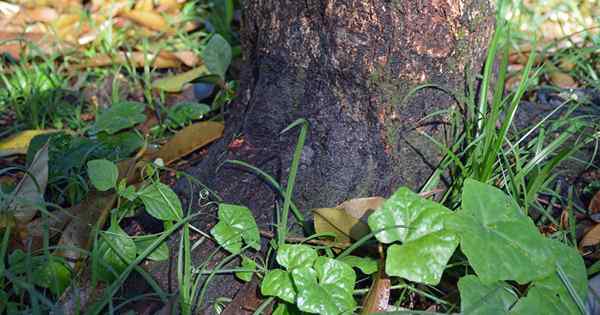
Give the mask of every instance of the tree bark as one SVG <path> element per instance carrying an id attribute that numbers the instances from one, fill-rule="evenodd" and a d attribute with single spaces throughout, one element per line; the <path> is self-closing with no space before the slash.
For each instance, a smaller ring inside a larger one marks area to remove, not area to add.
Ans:
<path id="1" fill-rule="evenodd" d="M 453 98 L 436 89 L 424 89 L 408 100 L 402 99 L 414 87 L 425 84 L 435 84 L 460 94 L 481 69 L 494 23 L 494 0 L 248 0 L 243 2 L 243 21 L 241 37 L 244 55 L 238 99 L 227 110 L 225 137 L 210 148 L 208 157 L 191 172 L 220 195 L 226 202 L 246 205 L 253 211 L 262 229 L 272 228 L 274 210 L 280 196 L 256 174 L 231 166 L 219 167 L 224 160 L 235 159 L 251 163 L 272 175 L 285 185 L 298 132 L 279 133 L 297 118 L 306 118 L 310 124 L 309 134 L 303 151 L 294 193 L 294 201 L 304 213 L 315 207 L 332 207 L 347 199 L 379 195 L 386 197 L 399 186 L 406 185 L 416 190 L 428 179 L 440 158 L 440 151 L 419 132 L 440 136 L 444 121 L 423 120 L 428 115 L 453 105 Z M 203 220 L 207 227 L 214 222 L 216 214 L 211 213 Z"/>

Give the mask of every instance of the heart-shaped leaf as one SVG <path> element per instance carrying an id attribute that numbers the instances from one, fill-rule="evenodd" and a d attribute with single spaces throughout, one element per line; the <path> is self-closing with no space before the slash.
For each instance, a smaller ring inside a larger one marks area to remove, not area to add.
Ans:
<path id="1" fill-rule="evenodd" d="M 128 102 L 119 102 L 114 104 L 110 107 L 99 114 L 96 119 L 96 128 L 100 131 L 104 131 L 109 134 L 113 134 L 121 130 L 132 127 L 144 121 L 147 117 L 143 114 L 145 107 L 144 103 L 134 102 L 126 101 Z"/>
<path id="2" fill-rule="evenodd" d="M 376 234 L 377 239 L 384 243 L 390 243 L 401 240 L 402 245 L 394 244 L 388 248 L 386 260 L 386 274 L 393 276 L 399 276 L 412 281 L 436 285 L 439 281 L 448 261 L 458 245 L 458 240 L 453 232 L 444 229 L 444 220 L 453 215 L 451 211 L 439 204 L 424 198 L 403 187 L 397 191 L 374 213 L 369 217 L 368 222 L 372 231 L 381 231 Z"/>
<path id="3" fill-rule="evenodd" d="M 215 238 L 218 244 L 230 252 L 236 254 L 241 251 L 242 240 L 256 250 L 260 250 L 260 234 L 254 218 L 249 209 L 245 207 L 236 205 L 221 203 L 219 206 L 218 213 L 219 221 L 217 225 L 211 229 L 211 233 Z"/>
<path id="4" fill-rule="evenodd" d="M 169 186 L 159 182 L 155 182 L 138 191 L 138 196 L 143 202 L 147 212 L 154 217 L 161 220 L 177 221 L 183 217 L 182 205 L 178 197 Z"/>
<path id="5" fill-rule="evenodd" d="M 111 224 L 110 228 L 106 232 L 101 232 L 101 236 L 95 257 L 98 257 L 104 264 L 98 262 L 94 265 L 96 273 L 100 279 L 110 282 L 117 278 L 120 272 L 124 271 L 127 267 L 136 257 L 136 246 L 133 240 L 120 228 L 118 224 Z"/>
<path id="6" fill-rule="evenodd" d="M 230 64 L 232 57 L 232 50 L 230 45 L 220 34 L 215 34 L 209 41 L 203 51 L 201 55 L 205 64 L 209 71 L 213 74 L 219 75 L 223 79 L 225 78 L 225 74 Z"/>
<path id="7" fill-rule="evenodd" d="M 242 256 L 241 268 L 243 269 L 252 270 L 250 271 L 236 272 L 235 275 L 237 278 L 243 281 L 248 282 L 251 280 L 254 273 L 253 271 L 256 269 L 256 262 L 253 260 L 244 256 L 243 258 Z"/>
<path id="8" fill-rule="evenodd" d="M 377 272 L 378 268 L 378 263 L 375 259 L 367 257 L 362 257 L 349 255 L 339 259 L 339 260 L 347 264 L 352 267 L 358 268 L 363 273 L 368 275 Z"/>
<path id="9" fill-rule="evenodd" d="M 281 298 L 281 299 L 290 303 L 294 303 L 296 298 L 296 292 L 294 287 L 292 278 L 291 274 L 286 271 L 279 269 L 274 269 L 268 271 L 263 280 L 261 284 L 261 293 L 266 296 L 275 296 Z"/>
<path id="10" fill-rule="evenodd" d="M 92 183 L 97 190 L 102 191 L 106 191 L 115 187 L 116 185 L 119 173 L 117 166 L 112 162 L 105 159 L 99 159 L 97 160 L 92 160 L 87 162 L 87 167 L 88 175 Z"/>
<path id="11" fill-rule="evenodd" d="M 311 267 L 318 255 L 316 251 L 312 248 L 310 246 L 299 244 L 296 245 L 284 244 L 279 249 L 277 253 L 276 259 L 279 264 L 285 268 L 290 271 L 296 268 L 301 267 Z"/>
<path id="12" fill-rule="evenodd" d="M 168 246 L 166 242 L 163 242 L 151 252 L 146 258 L 150 260 L 157 261 L 164 261 L 169 259 L 169 250 Z M 138 255 L 142 253 L 155 242 L 159 235 L 146 235 L 144 236 L 138 237 L 134 239 L 134 243 L 135 243 Z"/>
<path id="13" fill-rule="evenodd" d="M 500 281 L 487 284 L 482 283 L 480 279 L 473 275 L 467 275 L 459 280 L 458 285 L 461 301 L 461 314 L 480 315 L 502 315 L 507 314 L 510 308 L 517 301 L 518 297 L 512 290 L 508 284 Z"/>

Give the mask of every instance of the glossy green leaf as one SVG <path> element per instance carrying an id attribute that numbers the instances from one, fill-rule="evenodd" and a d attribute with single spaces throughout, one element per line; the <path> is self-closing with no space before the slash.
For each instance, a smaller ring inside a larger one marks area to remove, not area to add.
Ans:
<path id="1" fill-rule="evenodd" d="M 96 128 L 100 131 L 104 131 L 109 134 L 113 134 L 121 130 L 132 127 L 146 120 L 146 116 L 144 114 L 145 105 L 143 103 L 127 101 L 128 102 L 121 102 L 115 103 L 110 107 L 102 111 L 96 118 Z"/>
<path id="2" fill-rule="evenodd" d="M 356 306 L 356 303 L 352 295 L 356 278 L 354 271 L 349 265 L 337 260 L 325 257 L 318 257 L 315 261 L 314 268 L 306 267 L 295 268 L 292 272 L 292 276 L 297 292 L 296 304 L 301 311 L 318 314 L 351 314 Z"/>
<path id="3" fill-rule="evenodd" d="M 375 259 L 368 257 L 362 257 L 349 255 L 337 260 L 342 261 L 350 266 L 358 269 L 365 274 L 372 274 L 378 271 L 378 263 Z"/>
<path id="4" fill-rule="evenodd" d="M 146 210 L 149 214 L 158 219 L 168 221 L 175 221 L 181 219 L 183 216 L 182 206 L 178 197 L 169 186 L 159 182 L 155 182 L 138 191 L 138 196 L 143 202 Z"/>
<path id="5" fill-rule="evenodd" d="M 211 230 L 211 234 L 214 236 L 217 243 L 230 252 L 235 254 L 241 251 L 242 240 L 256 250 L 260 250 L 260 234 L 254 218 L 249 209 L 245 207 L 236 205 L 221 203 L 219 206 L 218 212 L 219 222 Z"/>
<path id="6" fill-rule="evenodd" d="M 219 34 L 215 34 L 209 41 L 204 49 L 201 54 L 204 63 L 210 72 L 213 74 L 219 75 L 223 80 L 232 59 L 232 52 L 230 44 Z"/>
<path id="7" fill-rule="evenodd" d="M 480 279 L 473 275 L 467 275 L 459 280 L 458 285 L 461 301 L 461 314 L 478 315 L 498 315 L 507 314 L 510 308 L 517 301 L 518 297 L 513 291 L 508 284 L 499 281 L 488 284 L 482 283 Z"/>
<path id="8" fill-rule="evenodd" d="M 262 295 L 267 296 L 275 296 L 281 299 L 290 303 L 294 303 L 296 298 L 296 293 L 292 279 L 291 274 L 286 271 L 279 269 L 274 269 L 268 271 L 263 280 L 261 284 L 261 291 Z"/>
<path id="9" fill-rule="evenodd" d="M 112 135 L 105 132 L 101 132 L 97 134 L 98 141 L 102 144 L 106 151 L 110 151 L 110 159 L 118 160 L 129 157 L 144 145 L 144 138 L 134 131 L 124 131 Z"/>
<path id="10" fill-rule="evenodd" d="M 278 303 L 277 306 L 273 312 L 272 315 L 301 315 L 303 314 L 295 305 L 287 303 Z"/>
<path id="11" fill-rule="evenodd" d="M 290 271 L 295 268 L 302 267 L 311 267 L 313 263 L 318 256 L 316 251 L 311 247 L 306 245 L 298 244 L 294 245 L 288 244 L 284 244 L 278 249 L 276 259 L 279 264 L 285 268 Z"/>
<path id="12" fill-rule="evenodd" d="M 168 113 L 168 119 L 172 122 L 175 127 L 183 127 L 193 121 L 201 118 L 212 109 L 208 105 L 200 103 L 186 102 L 177 104 L 170 109 Z"/>
<path id="13" fill-rule="evenodd" d="M 96 256 L 103 264 L 99 262 L 94 265 L 96 269 L 96 273 L 100 279 L 110 282 L 114 280 L 136 257 L 136 246 L 133 240 L 116 224 L 112 224 L 107 231 L 99 232 L 102 234 L 99 240 Z"/>
<path id="14" fill-rule="evenodd" d="M 555 272 L 544 278 L 534 281 L 527 293 L 527 296 L 521 299 L 512 310 L 511 314 L 574 314 L 581 314 L 577 305 L 564 282 L 559 276 L 555 268 Z M 584 262 L 578 251 L 559 242 L 552 240 L 548 240 L 546 246 L 549 247 L 558 258 L 557 262 L 563 269 L 570 284 L 581 301 L 586 301 L 587 293 L 587 275 Z"/>
<path id="15" fill-rule="evenodd" d="M 33 280 L 35 284 L 41 287 L 48 288 L 53 294 L 58 296 L 63 293 L 65 289 L 69 286 L 71 279 L 71 270 L 59 257 L 49 256 L 51 258 L 47 260 L 44 259 L 44 263 L 34 270 L 34 275 Z"/>
<path id="16" fill-rule="evenodd" d="M 150 260 L 157 261 L 164 261 L 169 259 L 169 250 L 168 246 L 166 242 L 163 242 L 155 248 L 146 258 Z M 152 245 L 159 236 L 160 235 L 154 236 L 144 236 L 135 238 L 134 242 L 136 246 L 137 252 L 139 254 L 143 253 L 146 249 Z"/>
<path id="17" fill-rule="evenodd" d="M 237 272 L 235 274 L 236 277 L 241 280 L 247 282 L 251 280 L 254 273 L 253 271 L 255 270 L 256 270 L 256 262 L 253 260 L 244 256 L 245 257 L 242 257 L 241 267 L 242 269 L 253 270 L 251 271 Z"/>
<path id="18" fill-rule="evenodd" d="M 402 245 L 395 244 L 389 247 L 386 258 L 386 273 L 391 276 L 398 276 L 416 282 L 425 283 L 434 285 L 438 284 L 448 261 L 458 245 L 458 241 L 453 232 L 444 229 L 444 222 L 453 214 L 450 210 L 435 202 L 426 199 L 403 187 L 397 191 L 375 212 L 369 217 L 368 222 L 372 231 L 383 230 L 375 235 L 380 242 L 387 243 L 402 241 Z"/>
<path id="19" fill-rule="evenodd" d="M 547 245 L 547 240 L 538 231 L 534 223 L 499 189 L 471 180 L 466 180 L 462 197 L 463 203 L 463 208 L 447 220 L 446 226 L 460 237 L 461 249 L 477 274 L 484 283 L 491 283 L 502 280 L 513 280 L 523 284 L 548 275 L 553 270 L 555 256 Z"/>
<path id="20" fill-rule="evenodd" d="M 92 160 L 87 162 L 87 169 L 88 175 L 92 183 L 97 190 L 102 191 L 106 191 L 115 187 L 116 185 L 119 173 L 117 166 L 112 162 L 108 160 L 104 159 L 100 159 L 96 160 Z"/>

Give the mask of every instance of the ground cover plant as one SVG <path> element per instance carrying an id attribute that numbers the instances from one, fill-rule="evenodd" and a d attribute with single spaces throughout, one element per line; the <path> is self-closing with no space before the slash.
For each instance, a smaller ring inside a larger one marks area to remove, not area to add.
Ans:
<path id="1" fill-rule="evenodd" d="M 226 113 L 237 95 L 240 2 L 234 1 L 66 1 L 55 4 L 42 1 L 0 2 L 0 20 L 11 28 L 0 32 L 0 51 L 4 54 L 0 69 L 0 253 L 0 311 L 8 314 L 31 313 L 105 314 L 171 313 L 194 314 L 205 310 L 226 314 L 438 314 L 581 314 L 594 313 L 587 280 L 600 271 L 597 248 L 600 242 L 597 214 L 600 210 L 600 180 L 597 161 L 598 122 L 597 35 L 587 15 L 598 8 L 584 6 L 571 17 L 585 26 L 574 35 L 522 44 L 540 14 L 554 15 L 561 10 L 538 13 L 535 6 L 499 2 L 495 31 L 488 48 L 482 74 L 461 92 L 436 84 L 416 85 L 398 98 L 406 101 L 431 88 L 452 96 L 456 105 L 423 119 L 447 119 L 443 138 L 421 131 L 442 157 L 433 173 L 419 190 L 399 186 L 388 196 L 363 196 L 315 209 L 301 209 L 293 193 L 304 168 L 311 124 L 301 117 L 280 132 L 295 139 L 284 180 L 245 160 L 225 160 L 219 167 L 234 166 L 260 178 L 277 193 L 275 221 L 267 227 L 248 205 L 221 199 L 220 194 L 187 173 L 188 166 L 206 157 L 206 146 L 223 136 Z M 172 262 L 175 290 L 165 287 L 152 266 L 163 266 Z M 221 281 L 239 282 L 242 288 L 233 298 L 230 292 L 214 290 Z M 211 213 L 215 213 L 215 224 L 203 230 L 197 222 Z M 244 146 L 242 135 L 227 146 L 235 149 Z M 187 182 L 190 193 L 174 187 L 176 182 Z"/>

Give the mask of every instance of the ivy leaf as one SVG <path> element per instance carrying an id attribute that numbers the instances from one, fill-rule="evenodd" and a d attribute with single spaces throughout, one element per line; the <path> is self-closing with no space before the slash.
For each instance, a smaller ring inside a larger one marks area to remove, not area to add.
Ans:
<path id="1" fill-rule="evenodd" d="M 98 130 L 107 132 L 109 134 L 114 134 L 121 130 L 132 127 L 146 120 L 146 116 L 143 114 L 145 107 L 143 103 L 127 101 L 128 102 L 119 102 L 114 104 L 109 108 L 103 111 L 97 116 L 95 125 Z"/>
<path id="2" fill-rule="evenodd" d="M 71 271 L 67 265 L 60 259 L 54 256 L 47 256 L 50 258 L 47 260 L 35 270 L 33 280 L 35 284 L 41 287 L 47 288 L 55 295 L 59 297 L 69 285 L 71 280 Z"/>
<path id="3" fill-rule="evenodd" d="M 352 267 L 358 268 L 362 272 L 367 275 L 375 273 L 378 269 L 378 265 L 377 260 L 367 257 L 361 257 L 349 255 L 337 260 L 342 261 Z"/>
<path id="4" fill-rule="evenodd" d="M 286 271 L 279 269 L 274 269 L 268 271 L 263 280 L 261 284 L 261 291 L 262 295 L 269 296 L 274 296 L 278 297 L 283 300 L 290 303 L 294 303 L 296 298 L 296 293 L 292 279 L 292 275 Z"/>
<path id="5" fill-rule="evenodd" d="M 303 312 L 299 311 L 297 307 L 295 305 L 287 303 L 278 303 L 277 306 L 273 312 L 272 315 L 300 315 L 304 314 Z"/>
<path id="6" fill-rule="evenodd" d="M 241 268 L 250 270 L 252 271 L 237 272 L 236 271 L 235 276 L 239 279 L 243 281 L 248 282 L 251 280 L 254 273 L 253 271 L 256 270 L 256 262 L 253 260 L 244 256 L 243 258 L 242 256 Z"/>
<path id="7" fill-rule="evenodd" d="M 185 102 L 174 105 L 169 111 L 168 114 L 169 121 L 170 119 L 176 127 L 182 127 L 194 120 L 202 118 L 203 116 L 211 110 L 209 106 L 205 104 L 190 102 Z"/>
<path id="8" fill-rule="evenodd" d="M 96 160 L 92 160 L 87 162 L 87 167 L 88 175 L 92 183 L 97 190 L 102 191 L 106 191 L 115 187 L 116 186 L 119 173 L 117 166 L 112 162 L 108 160 L 104 159 L 100 159 Z"/>
<path id="9" fill-rule="evenodd" d="M 290 271 L 295 268 L 302 267 L 311 267 L 313 263 L 318 256 L 316 251 L 312 247 L 305 245 L 299 244 L 293 245 L 287 244 L 283 244 L 279 249 L 277 253 L 276 259 L 279 264 L 285 268 Z"/>
<path id="10" fill-rule="evenodd" d="M 147 259 L 155 261 L 164 261 L 169 259 L 169 249 L 166 241 L 157 246 L 146 258 Z M 146 249 L 152 245 L 158 237 L 158 235 L 145 235 L 147 236 L 138 237 L 133 240 L 136 246 L 137 252 L 139 254 L 143 253 Z"/>
<path id="11" fill-rule="evenodd" d="M 337 260 L 325 257 L 319 257 L 315 260 L 314 269 L 309 267 L 301 267 L 297 268 L 292 271 L 292 277 L 295 285 L 298 291 L 297 295 L 296 304 L 301 311 L 312 313 L 328 315 L 339 314 L 351 314 L 356 306 L 356 303 L 352 295 L 356 277 L 355 273 L 349 265 Z"/>
<path id="12" fill-rule="evenodd" d="M 101 236 L 97 250 L 98 252 L 97 257 L 108 266 L 98 263 L 94 264 L 96 273 L 100 279 L 110 282 L 114 280 L 118 274 L 125 270 L 130 263 L 136 258 L 136 246 L 133 240 L 120 228 L 118 224 L 111 224 L 110 228 L 107 231 L 101 232 Z"/>
<path id="13" fill-rule="evenodd" d="M 517 301 L 518 297 L 511 289 L 509 285 L 504 282 L 494 282 L 490 284 L 484 284 L 477 276 L 471 275 L 467 275 L 459 280 L 458 285 L 461 301 L 461 314 L 478 315 L 503 315 L 507 313 L 512 305 Z"/>
<path id="14" fill-rule="evenodd" d="M 159 182 L 154 182 L 137 193 L 139 197 L 143 202 L 147 212 L 154 217 L 160 220 L 167 221 L 175 221 L 181 219 L 183 216 L 182 206 L 178 197 L 169 186 Z"/>
<path id="15" fill-rule="evenodd" d="M 472 180 L 466 180 L 462 196 L 463 208 L 447 220 L 446 226 L 460 236 L 460 245 L 469 262 L 483 283 L 491 283 L 501 280 L 513 280 L 523 284 L 548 275 L 554 268 L 555 257 L 547 244 L 547 240 L 538 231 L 534 223 L 500 190 L 491 186 Z"/>
<path id="16" fill-rule="evenodd" d="M 217 243 L 230 252 L 237 255 L 241 250 L 242 240 L 256 250 L 260 250 L 260 237 L 258 227 L 252 214 L 247 207 L 223 203 L 219 205 L 218 213 L 219 221 L 217 225 L 211 229 L 211 234 L 214 236 Z"/>
<path id="17" fill-rule="evenodd" d="M 412 281 L 434 285 L 438 284 L 448 261 L 458 245 L 458 240 L 453 232 L 444 229 L 444 222 L 453 214 L 450 210 L 435 202 L 423 198 L 403 186 L 397 191 L 375 212 L 367 220 L 372 231 L 384 230 L 376 234 L 376 238 L 383 243 L 390 243 L 401 240 L 402 245 L 394 244 L 388 248 L 386 260 L 386 273 L 391 276 L 398 276 Z"/>
<path id="18" fill-rule="evenodd" d="M 232 52 L 230 44 L 219 34 L 215 34 L 209 41 L 204 49 L 201 54 L 204 63 L 210 72 L 213 74 L 219 75 L 223 80 L 232 59 Z"/>
<path id="19" fill-rule="evenodd" d="M 582 314 L 562 279 L 559 276 L 557 271 L 546 277 L 532 282 L 526 296 L 517 303 L 510 314 Z M 580 300 L 585 302 L 587 294 L 587 275 L 585 265 L 581 256 L 577 250 L 554 240 L 548 240 L 547 245 L 554 253 L 558 257 L 557 264 L 560 265 L 566 275 L 567 280 Z"/>

